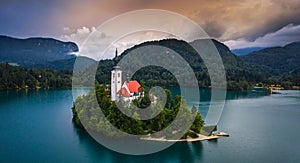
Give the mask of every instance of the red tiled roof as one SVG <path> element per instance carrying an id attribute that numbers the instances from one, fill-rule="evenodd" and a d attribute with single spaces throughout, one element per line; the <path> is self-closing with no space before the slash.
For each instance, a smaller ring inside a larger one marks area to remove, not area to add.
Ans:
<path id="1" fill-rule="evenodd" d="M 118 94 L 122 94 L 123 97 L 131 97 L 131 94 L 130 93 L 138 92 L 139 88 L 140 88 L 140 84 L 136 81 L 135 80 L 133 81 L 128 81 L 130 82 L 126 81 L 125 83 L 126 85 L 124 86 L 123 84 L 123 87 L 116 93 Z"/>
<path id="2" fill-rule="evenodd" d="M 126 84 L 130 92 L 130 93 L 137 92 L 138 92 L 138 90 L 140 86 L 140 84 L 136 81 L 135 80 L 133 81 L 126 82 Z"/>
<path id="3" fill-rule="evenodd" d="M 131 97 L 130 93 L 126 90 L 127 89 L 123 87 L 116 93 L 118 94 L 122 94 L 123 97 Z"/>

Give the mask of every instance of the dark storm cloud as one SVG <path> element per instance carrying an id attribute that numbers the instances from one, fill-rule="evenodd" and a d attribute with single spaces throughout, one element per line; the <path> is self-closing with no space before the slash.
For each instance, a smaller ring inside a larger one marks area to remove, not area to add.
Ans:
<path id="1" fill-rule="evenodd" d="M 217 21 L 213 21 L 209 20 L 210 21 L 205 21 L 204 25 L 202 26 L 205 31 L 206 31 L 208 35 L 214 38 L 220 38 L 223 34 L 225 30 L 225 28 L 223 24 L 219 24 Z"/>
<path id="2" fill-rule="evenodd" d="M 1 34 L 17 36 L 45 36 L 59 37 L 60 35 L 75 34 L 70 31 L 76 32 L 79 29 L 85 27 L 89 28 L 96 27 L 105 21 L 115 16 L 129 11 L 148 8 L 153 8 L 173 11 L 183 15 L 191 19 L 196 22 L 205 29 L 208 34 L 213 37 L 222 41 L 241 40 L 252 42 L 269 34 L 274 33 L 286 26 L 290 24 L 297 26 L 300 22 L 300 0 L 243 0 L 239 1 L 235 0 L 214 0 L 210 1 L 204 0 L 189 0 L 185 1 L 179 0 L 153 0 L 155 1 L 142 0 L 59 0 L 46 1 L 40 0 L 13 0 L 9 1 L 0 1 L 0 30 Z"/>
<path id="3" fill-rule="evenodd" d="M 277 31 L 273 32 L 257 38 L 255 40 L 251 41 L 244 39 L 233 40 L 225 41 L 224 43 L 230 47 L 232 49 L 237 49 L 251 47 L 268 47 L 279 46 L 283 46 L 287 44 L 292 42 L 299 41 L 300 35 L 300 25 L 298 25 L 290 24 L 282 28 Z"/>

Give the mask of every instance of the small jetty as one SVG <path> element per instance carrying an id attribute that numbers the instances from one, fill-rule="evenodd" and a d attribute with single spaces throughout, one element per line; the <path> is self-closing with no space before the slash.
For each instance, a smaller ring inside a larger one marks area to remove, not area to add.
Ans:
<path id="1" fill-rule="evenodd" d="M 229 134 L 224 132 L 220 132 L 216 134 L 213 134 L 217 136 L 229 137 Z"/>
<path id="2" fill-rule="evenodd" d="M 192 142 L 208 140 L 218 139 L 220 137 L 229 137 L 229 134 L 228 134 L 224 132 L 221 132 L 207 136 L 200 134 L 196 134 L 199 136 L 196 138 L 191 138 L 175 140 L 169 139 L 164 138 L 166 137 L 154 138 L 150 136 L 152 135 L 150 135 L 146 137 L 142 137 L 139 139 L 143 140 L 152 141 L 169 142 Z"/>

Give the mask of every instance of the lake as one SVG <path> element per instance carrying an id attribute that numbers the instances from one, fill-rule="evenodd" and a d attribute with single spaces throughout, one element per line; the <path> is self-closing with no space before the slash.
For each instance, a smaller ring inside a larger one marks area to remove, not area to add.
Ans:
<path id="1" fill-rule="evenodd" d="M 54 90 L 4 91 L 0 91 L 0 162 L 120 162 L 124 163 L 129 162 L 168 162 L 172 163 L 183 162 L 300 162 L 300 157 L 299 152 L 300 148 L 300 91 L 284 91 L 280 94 L 267 95 L 266 93 L 249 91 L 247 92 L 228 92 L 224 110 L 218 125 L 218 130 L 223 131 L 230 134 L 230 137 L 223 137 L 217 140 L 189 143 L 177 143 L 165 150 L 154 154 L 143 156 L 131 156 L 117 153 L 107 149 L 93 140 L 87 133 L 75 127 L 72 121 L 72 114 L 71 109 L 73 101 L 72 93 L 72 89 L 63 89 L 59 90 Z M 204 99 L 200 104 L 203 108 L 208 107 L 208 100 L 209 90 L 201 90 L 201 98 Z M 88 89 L 76 89 L 78 95 L 86 93 Z M 176 94 L 177 89 L 171 91 Z M 206 114 L 204 110 L 201 114 Z"/>

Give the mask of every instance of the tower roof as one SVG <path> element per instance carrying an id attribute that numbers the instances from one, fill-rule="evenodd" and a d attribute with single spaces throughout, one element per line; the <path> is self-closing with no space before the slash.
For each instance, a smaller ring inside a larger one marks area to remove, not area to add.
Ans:
<path id="1" fill-rule="evenodd" d="M 115 56 L 113 60 L 114 62 L 115 67 L 116 65 L 117 67 L 118 61 L 119 63 L 118 56 L 118 52 L 116 47 Z"/>

